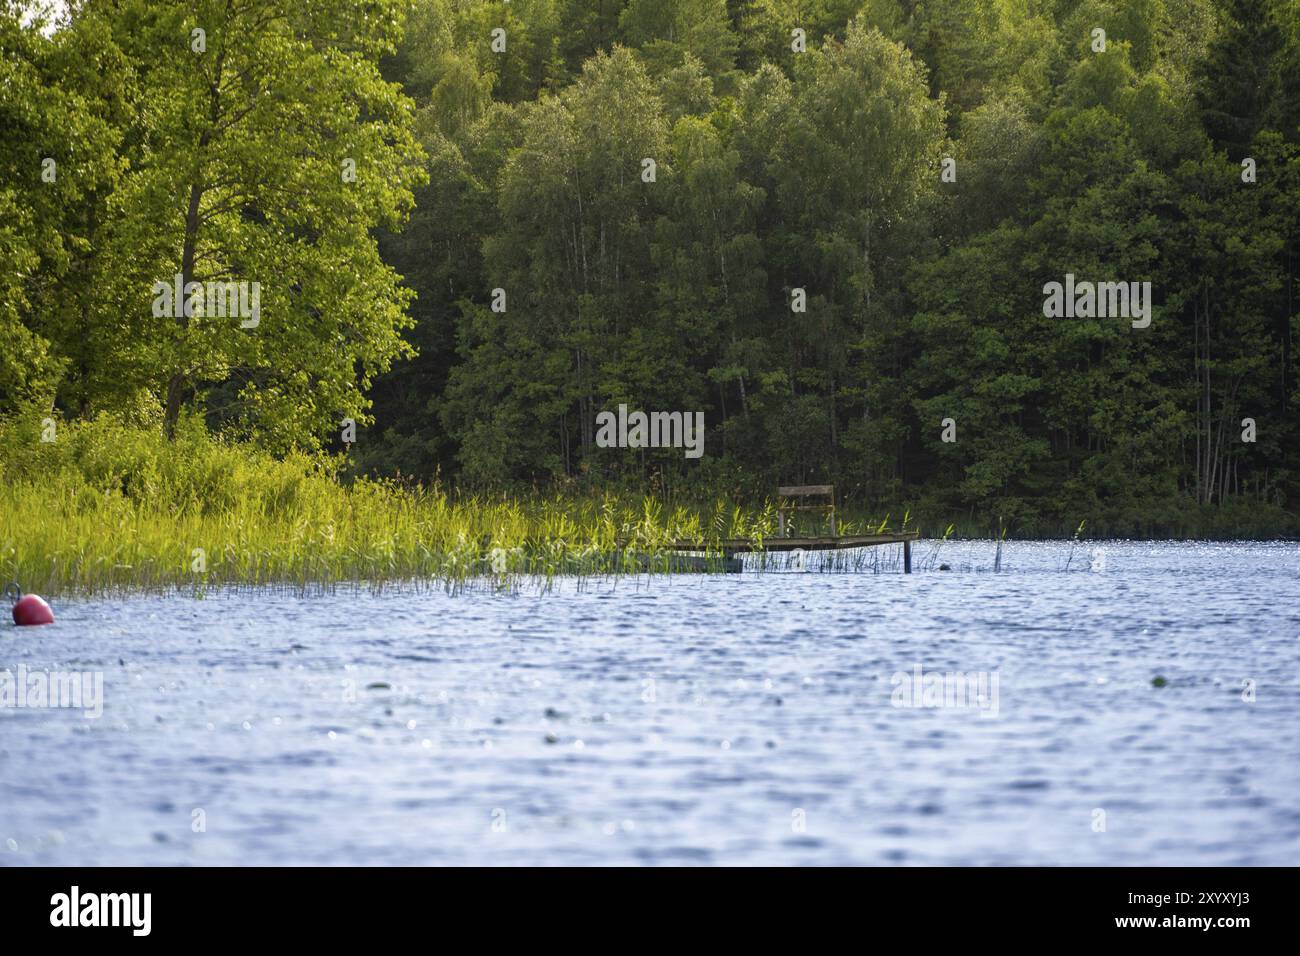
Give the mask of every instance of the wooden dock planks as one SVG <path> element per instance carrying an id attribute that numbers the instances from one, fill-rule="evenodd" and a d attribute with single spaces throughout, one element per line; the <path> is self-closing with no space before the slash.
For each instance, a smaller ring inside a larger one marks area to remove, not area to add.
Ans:
<path id="1" fill-rule="evenodd" d="M 732 553 L 765 551 L 769 552 L 803 550 L 838 550 L 901 543 L 907 545 L 920 538 L 920 532 L 889 532 L 877 534 L 804 537 L 775 537 L 761 539 L 761 544 L 754 539 L 742 538 L 716 540 L 711 542 L 697 541 L 675 541 L 667 546 L 670 550 Z"/>

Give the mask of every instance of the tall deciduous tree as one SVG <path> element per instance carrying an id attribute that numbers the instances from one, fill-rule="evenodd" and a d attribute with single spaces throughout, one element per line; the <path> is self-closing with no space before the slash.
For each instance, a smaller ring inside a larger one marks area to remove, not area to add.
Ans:
<path id="1" fill-rule="evenodd" d="M 371 228 L 397 225 L 412 205 L 411 190 L 424 176 L 411 132 L 413 105 L 377 72 L 378 57 L 392 50 L 401 28 L 402 4 L 394 0 L 140 2 L 119 3 L 87 3 L 74 16 L 104 23 L 134 62 L 139 86 L 138 119 L 127 132 L 127 170 L 115 201 L 120 212 L 104 238 L 114 284 L 108 299 L 121 318 L 99 323 L 107 359 L 101 374 L 157 388 L 164 400 L 166 429 L 173 428 L 185 404 L 204 391 L 219 388 L 219 419 L 276 447 L 312 445 L 342 418 L 365 419 L 365 390 L 373 376 L 409 350 L 400 337 L 411 295 L 379 257 Z M 191 283 L 259 283 L 260 316 L 222 317 L 155 313 L 155 282 L 171 283 L 177 274 L 183 291 Z"/>
<path id="2" fill-rule="evenodd" d="M 106 203 L 122 168 L 116 156 L 130 83 L 125 59 L 105 31 L 89 25 L 53 30 L 53 24 L 39 17 L 23 18 L 23 5 L 6 0 L 0 15 L 0 343 L 0 412 L 38 400 L 48 411 L 61 387 L 75 412 L 84 409 L 91 398 L 77 376 L 89 359 L 86 334 L 90 312 L 97 302 L 95 234 L 107 214 Z"/>

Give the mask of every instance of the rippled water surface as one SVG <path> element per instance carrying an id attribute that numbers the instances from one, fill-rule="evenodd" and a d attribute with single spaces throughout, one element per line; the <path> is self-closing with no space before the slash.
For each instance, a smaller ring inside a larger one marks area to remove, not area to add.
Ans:
<path id="1" fill-rule="evenodd" d="M 68 709 L 0 708 L 0 864 L 1295 864 L 1300 862 L 1300 548 L 1294 545 L 1098 544 L 1007 544 L 997 573 L 992 542 L 944 545 L 947 573 L 928 566 L 929 545 L 917 548 L 917 574 L 791 572 L 645 578 L 504 593 L 230 594 L 60 603 L 53 628 L 0 630 L 0 667 L 103 672 L 103 717 Z M 923 672 L 985 673 L 985 696 L 953 706 L 917 706 L 900 676 Z"/>

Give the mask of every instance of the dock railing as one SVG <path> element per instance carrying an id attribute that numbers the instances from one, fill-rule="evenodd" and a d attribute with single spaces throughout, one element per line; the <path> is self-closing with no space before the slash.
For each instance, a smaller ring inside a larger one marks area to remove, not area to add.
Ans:
<path id="1" fill-rule="evenodd" d="M 787 537 L 787 514 L 793 515 L 805 511 L 826 513 L 829 517 L 829 530 L 832 537 L 836 536 L 836 523 L 834 485 L 803 485 L 801 486 L 782 486 L 778 488 L 778 537 Z M 808 500 L 813 498 L 826 498 L 826 503 L 808 504 Z M 799 503 L 790 503 L 792 499 Z"/>

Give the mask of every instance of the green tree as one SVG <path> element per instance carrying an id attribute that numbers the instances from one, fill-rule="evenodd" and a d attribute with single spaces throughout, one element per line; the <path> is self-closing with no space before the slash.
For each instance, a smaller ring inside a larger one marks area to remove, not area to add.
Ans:
<path id="1" fill-rule="evenodd" d="M 130 1 L 118 4 L 89 3 L 74 16 L 104 23 L 133 61 L 140 90 L 136 120 L 127 132 L 127 170 L 114 199 L 120 214 L 104 234 L 105 275 L 113 277 L 105 304 L 122 318 L 96 323 L 105 361 L 96 373 L 125 387 L 146 384 L 162 395 L 169 434 L 187 402 L 209 389 L 217 419 L 274 447 L 313 446 L 344 417 L 364 422 L 371 378 L 409 350 L 400 337 L 411 295 L 379 257 L 371 227 L 397 224 L 412 204 L 411 189 L 424 178 L 412 132 L 412 104 L 379 76 L 377 59 L 392 49 L 401 29 L 400 3 L 338 0 L 170 3 Z M 175 273 L 182 283 L 259 282 L 261 312 L 254 327 L 237 318 L 157 315 L 155 282 L 170 284 Z"/>
<path id="2" fill-rule="evenodd" d="M 908 51 L 859 19 L 850 24 L 844 43 L 832 42 L 796 60 L 794 99 L 787 126 L 770 161 L 781 219 L 770 234 L 769 270 L 780 290 L 773 303 L 785 323 L 793 389 L 820 394 L 826 406 L 830 448 L 849 447 L 859 458 L 878 461 L 877 478 L 894 475 L 890 458 L 901 433 L 885 405 L 898 399 L 896 357 L 890 344 L 902 319 L 890 294 L 881 295 L 881 284 L 894 288 L 892 274 L 903 267 L 906 223 L 920 197 L 937 186 L 943 130 L 943 106 L 926 95 L 925 73 Z M 792 289 L 805 288 L 809 304 L 805 313 L 791 312 Z M 849 425 L 848 435 L 840 436 L 841 418 Z M 819 463 L 834 472 L 835 459 Z"/>
<path id="3" fill-rule="evenodd" d="M 1284 120 L 1278 111 L 1282 102 L 1285 37 L 1279 25 L 1272 0 L 1229 0 L 1224 11 L 1224 23 L 1198 70 L 1197 97 L 1205 130 L 1217 146 L 1226 150 L 1232 159 L 1238 160 L 1245 156 L 1250 143 L 1267 122 Z"/>
<path id="4" fill-rule="evenodd" d="M 631 394 L 639 377 L 633 354 L 650 353 L 661 344 L 641 325 L 649 307 L 650 236 L 668 167 L 666 123 L 649 75 L 630 49 L 618 48 L 587 61 L 581 78 L 557 98 L 544 98 L 524 114 L 521 145 L 511 153 L 500 173 L 499 228 L 484 241 L 485 284 L 466 306 L 459 346 L 466 361 L 453 371 L 443 420 L 461 442 L 461 459 L 468 473 L 479 478 L 573 473 L 592 450 L 596 415 L 606 401 L 648 398 Z M 505 312 L 490 311 L 492 289 L 505 290 Z M 656 181 L 644 181 L 647 160 L 656 163 Z"/>
<path id="5" fill-rule="evenodd" d="M 80 23 L 47 33 L 42 19 L 20 20 L 21 5 L 6 0 L 0 19 L 0 341 L 0 413 L 37 400 L 49 410 L 59 389 L 75 411 L 83 409 L 92 396 L 79 386 L 79 373 L 90 359 L 85 332 L 88 316 L 96 301 L 97 251 L 93 244 L 98 224 L 108 216 L 107 202 L 122 168 L 114 153 L 120 141 L 129 79 L 124 59 L 105 31 Z"/>

